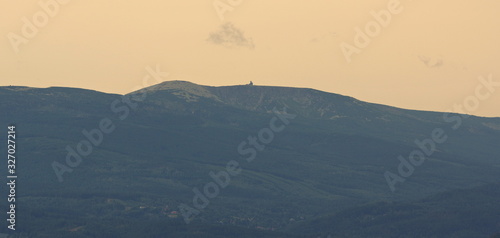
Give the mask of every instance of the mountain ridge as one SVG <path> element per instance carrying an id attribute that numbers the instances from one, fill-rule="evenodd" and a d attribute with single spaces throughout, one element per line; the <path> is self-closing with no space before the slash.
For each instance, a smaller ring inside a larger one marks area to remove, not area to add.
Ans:
<path id="1" fill-rule="evenodd" d="M 258 109 L 258 100 L 262 100 L 261 97 L 254 98 L 252 105 L 235 101 L 235 94 L 253 92 L 261 95 L 283 91 L 287 92 L 282 94 L 300 92 L 304 93 L 329 95 L 337 98 L 341 98 L 354 104 L 367 104 L 387 110 L 402 110 L 410 112 L 438 113 L 457 114 L 460 113 L 436 111 L 421 109 L 410 109 L 377 103 L 363 101 L 353 97 L 331 92 L 324 91 L 312 88 L 297 87 L 279 86 L 255 85 L 239 85 L 217 86 L 212 86 L 196 84 L 189 81 L 181 80 L 166 81 L 131 92 L 123 94 L 102 92 L 97 90 L 71 87 L 64 87 L 56 86 L 41 88 L 37 87 L 19 86 L 9 85 L 11 86 L 0 86 L 0 89 L 5 89 L 11 91 L 20 91 L 60 89 L 75 90 L 80 90 L 96 92 L 111 95 L 132 96 L 141 93 L 145 93 L 149 94 L 164 91 L 168 91 L 179 97 L 187 100 L 187 102 L 196 102 L 201 97 L 215 100 L 219 102 L 223 102 L 230 105 L 237 106 L 247 109 Z M 474 117 L 495 119 L 500 117 L 489 117 L 465 114 Z M 226 101 L 222 100 L 221 97 L 226 99 Z M 271 110 L 265 110 L 269 112 Z M 232 91 L 232 93 L 227 93 Z"/>
<path id="2" fill-rule="evenodd" d="M 193 188 L 201 188 L 212 179 L 210 171 L 224 171 L 229 160 L 239 161 L 243 170 L 210 204 L 193 222 L 243 226 L 248 228 L 283 229 L 298 221 L 338 212 L 364 203 L 380 201 L 402 201 L 421 198 L 444 191 L 460 188 L 470 188 L 487 183 L 498 182 L 498 170 L 500 166 L 498 145 L 500 118 L 463 117 L 457 114 L 450 114 L 453 118 L 462 120 L 459 128 L 453 129 L 454 124 L 443 120 L 443 113 L 407 110 L 367 103 L 348 97 L 310 89 L 257 86 L 243 86 L 204 87 L 183 83 L 168 83 L 150 89 L 141 99 L 139 92 L 124 95 L 103 93 L 91 90 L 55 87 L 40 89 L 0 88 L 0 111 L 7 112 L 0 117 L 0 125 L 15 124 L 19 132 L 20 179 L 23 189 L 19 190 L 19 206 L 30 211 L 18 214 L 21 221 L 31 219 L 37 223 L 31 231 L 64 232 L 93 220 L 107 224 L 121 224 L 119 220 L 112 223 L 105 219 L 118 216 L 132 224 L 136 219 L 147 221 L 164 222 L 176 221 L 162 213 L 162 208 L 177 209 L 179 204 L 189 204 L 193 199 Z M 383 174 L 387 171 L 398 173 L 400 155 L 405 158 L 413 151 L 421 149 L 414 141 L 428 141 L 437 127 L 445 131 L 448 139 L 445 143 L 436 145 L 435 150 L 421 165 L 414 167 L 414 173 L 396 186 L 397 190 L 392 193 Z M 259 151 L 254 162 L 248 163 L 238 152 L 239 146 L 251 138 L 259 138 L 259 133 L 269 127 L 274 108 L 298 115 L 281 133 L 275 133 L 273 141 Z M 68 148 L 78 151 L 78 146 L 86 141 L 90 143 L 89 132 L 96 134 L 104 118 L 113 124 L 114 132 L 103 135 L 102 143 L 92 147 L 92 153 L 82 156 L 81 162 L 76 168 L 67 163 Z M 53 167 L 54 162 L 70 166 L 72 172 L 64 173 L 64 182 L 59 182 Z M 84 218 L 73 218 L 67 214 L 86 214 Z M 0 143 L 7 138 L 0 136 Z"/>

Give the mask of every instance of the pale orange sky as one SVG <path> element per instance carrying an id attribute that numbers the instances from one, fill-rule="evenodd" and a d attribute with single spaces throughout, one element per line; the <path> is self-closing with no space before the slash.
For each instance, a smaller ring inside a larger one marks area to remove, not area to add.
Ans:
<path id="1" fill-rule="evenodd" d="M 340 46 L 342 42 L 354 45 L 355 27 L 363 28 L 375 19 L 369 12 L 385 10 L 392 0 L 318 0 L 312 1 L 284 0 L 279 1 L 259 0 L 243 0 L 221 20 L 213 6 L 214 0 L 156 0 L 134 1 L 101 0 L 67 1 L 44 26 L 38 27 L 38 33 L 19 46 L 17 54 L 8 36 L 9 32 L 22 36 L 23 16 L 31 20 L 43 9 L 39 4 L 56 0 L 26 0 L 22 1 L 0 0 L 0 56 L 0 85 L 19 85 L 37 87 L 61 86 L 83 88 L 122 94 L 133 90 L 140 85 L 146 66 L 159 64 L 163 70 L 170 73 L 168 80 L 184 80 L 204 85 L 228 85 L 245 84 L 251 80 L 258 85 L 305 87 L 351 96 L 365 101 L 412 109 L 439 111 L 450 111 L 454 104 L 463 104 L 465 99 L 474 95 L 479 83 L 478 76 L 492 75 L 493 81 L 500 82 L 500 0 L 473 1 L 469 0 L 438 1 L 424 0 L 400 0 L 400 13 L 392 14 L 392 18 L 360 53 L 352 55 L 351 62 L 347 63 Z M 219 30 L 227 22 L 243 32 L 248 41 L 230 47 L 207 40 L 210 34 Z M 500 87 L 496 87 L 487 99 L 479 100 L 479 108 L 468 113 L 483 116 L 500 116 Z M 221 2 L 239 2 L 236 0 L 221 0 Z"/>

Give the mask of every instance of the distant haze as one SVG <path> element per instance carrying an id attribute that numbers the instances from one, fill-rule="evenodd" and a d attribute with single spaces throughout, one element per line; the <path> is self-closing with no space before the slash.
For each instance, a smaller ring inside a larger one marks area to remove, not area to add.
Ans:
<path id="1" fill-rule="evenodd" d="M 37 87 L 58 86 L 84 88 L 113 93 L 127 94 L 141 86 L 146 66 L 160 65 L 162 70 L 170 73 L 169 80 L 180 79 L 203 85 L 215 86 L 245 84 L 252 80 L 257 85 L 305 87 L 346 95 L 365 101 L 412 109 L 439 111 L 450 111 L 454 104 L 463 104 L 465 99 L 477 93 L 478 77 L 492 75 L 493 81 L 500 82 L 500 0 L 473 1 L 467 0 L 442 1 L 420 0 L 399 0 L 399 13 L 391 15 L 391 19 L 370 40 L 366 47 L 353 54 L 349 64 L 341 49 L 342 42 L 355 46 L 356 27 L 363 28 L 375 19 L 369 12 L 387 11 L 390 0 L 342 0 L 292 1 L 244 0 L 220 19 L 213 5 L 213 0 L 182 0 L 172 1 L 158 0 L 136 1 L 98 0 L 72 1 L 58 7 L 45 26 L 38 28 L 38 32 L 15 50 L 7 34 L 12 33 L 22 36 L 23 16 L 30 21 L 43 9 L 38 5 L 52 0 L 28 0 L 22 1 L 0 0 L 0 56 L 0 85 L 19 85 Z M 495 87 L 488 99 L 480 100 L 478 108 L 468 113 L 483 116 L 500 116 L 500 87 Z"/>

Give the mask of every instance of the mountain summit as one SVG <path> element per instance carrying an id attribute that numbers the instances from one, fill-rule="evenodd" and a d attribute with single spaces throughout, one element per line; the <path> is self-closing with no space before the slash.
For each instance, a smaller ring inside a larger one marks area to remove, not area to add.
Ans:
<path id="1" fill-rule="evenodd" d="M 286 107 L 291 109 L 306 117 L 310 117 L 328 119 L 336 119 L 351 116 L 365 116 L 370 113 L 372 117 L 382 117 L 387 111 L 389 107 L 363 102 L 354 98 L 307 88 L 300 88 L 269 86 L 243 85 L 213 87 L 215 86 L 204 86 L 185 81 L 168 81 L 128 94 L 132 95 L 142 92 L 146 92 L 150 96 L 148 100 L 156 101 L 163 104 L 167 100 L 173 100 L 173 95 L 179 100 L 184 101 L 189 103 L 203 101 L 213 103 L 220 103 L 245 110 L 261 112 L 271 112 L 274 107 Z"/>
<path id="2" fill-rule="evenodd" d="M 192 101 L 197 101 L 197 99 L 201 97 L 204 98 L 208 98 L 212 99 L 217 100 L 217 97 L 208 90 L 209 87 L 196 84 L 186 81 L 174 80 L 176 81 L 167 81 L 139 90 L 140 91 L 146 92 L 149 94 L 160 92 L 167 92 L 185 99 L 189 102 Z M 130 94 L 134 94 L 138 92 L 133 92 Z"/>

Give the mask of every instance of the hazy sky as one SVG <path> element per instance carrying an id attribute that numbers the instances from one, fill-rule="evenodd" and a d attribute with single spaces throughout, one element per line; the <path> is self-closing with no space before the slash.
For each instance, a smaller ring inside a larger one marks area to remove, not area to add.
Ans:
<path id="1" fill-rule="evenodd" d="M 22 1 L 0 0 L 0 56 L 0 85 L 18 85 L 38 87 L 59 86 L 84 88 L 116 93 L 128 93 L 140 85 L 146 66 L 159 64 L 163 70 L 170 73 L 169 79 L 185 80 L 204 85 L 228 85 L 245 84 L 251 80 L 258 85 L 305 87 L 352 96 L 361 100 L 406 108 L 449 112 L 455 104 L 469 103 L 469 114 L 487 116 L 500 116 L 500 86 L 476 89 L 482 84 L 477 77 L 491 75 L 494 82 L 500 81 L 500 0 L 446 0 L 442 1 L 420 0 L 320 0 L 310 1 L 288 0 L 275 1 L 265 0 L 220 0 L 219 8 L 230 7 L 221 20 L 211 0 L 147 0 L 143 1 L 121 0 L 69 0 L 26 0 Z M 342 44 L 358 48 L 348 62 L 342 50 Z M 383 26 L 376 22 L 372 12 L 390 13 L 391 19 L 384 18 Z M 355 40 L 357 26 L 365 34 L 367 24 L 370 41 Z M 58 3 L 47 7 L 53 16 L 44 17 L 42 3 Z M 36 33 L 22 18 L 38 24 Z"/>

